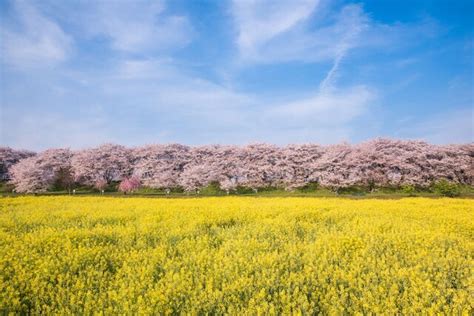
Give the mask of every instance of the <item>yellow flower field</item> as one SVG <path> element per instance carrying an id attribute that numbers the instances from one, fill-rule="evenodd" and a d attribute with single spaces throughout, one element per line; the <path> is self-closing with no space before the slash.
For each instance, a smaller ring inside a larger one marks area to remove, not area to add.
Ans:
<path id="1" fill-rule="evenodd" d="M 440 199 L 408 198 L 400 200 L 355 200 L 331 198 L 261 198 L 225 197 L 190 199 L 115 198 L 109 197 L 19 197 L 0 199 L 0 309 L 1 313 L 93 314 L 171 314 L 175 313 L 198 314 L 332 314 L 353 313 L 416 314 L 421 313 L 468 314 L 473 312 L 474 201 L 466 199 Z"/>

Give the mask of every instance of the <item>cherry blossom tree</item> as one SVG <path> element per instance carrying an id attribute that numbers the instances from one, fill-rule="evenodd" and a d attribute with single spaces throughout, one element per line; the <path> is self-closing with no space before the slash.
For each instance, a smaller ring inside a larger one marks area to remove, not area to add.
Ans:
<path id="1" fill-rule="evenodd" d="M 100 191 L 106 190 L 105 189 L 107 186 L 107 181 L 104 179 L 98 179 L 94 184 L 94 188 Z"/>
<path id="2" fill-rule="evenodd" d="M 23 150 L 15 150 L 9 147 L 0 147 L 0 180 L 4 181 L 5 180 L 9 180 L 11 176 L 10 175 L 9 171 L 12 166 L 21 160 L 35 155 L 35 153 L 31 151 Z"/>
<path id="3" fill-rule="evenodd" d="M 15 192 L 26 193 L 46 192 L 58 179 L 58 177 L 62 177 L 67 184 L 71 185 L 69 180 L 72 176 L 71 160 L 72 152 L 68 149 L 49 149 L 34 156 L 21 160 L 16 164 L 11 167 L 11 182 L 15 187 Z"/>
<path id="4" fill-rule="evenodd" d="M 56 172 L 52 187 L 55 190 L 59 190 L 66 189 L 70 195 L 74 187 L 75 182 L 71 167 L 72 166 L 68 165 L 66 166 L 60 167 Z"/>
<path id="5" fill-rule="evenodd" d="M 179 178 L 184 169 L 185 165 L 189 163 L 189 147 L 177 144 L 171 144 L 167 145 L 149 145 L 147 146 L 134 148 L 131 153 L 133 164 L 133 174 L 139 178 L 145 186 L 153 188 L 161 188 L 168 189 L 173 188 L 179 185 Z"/>
<path id="6" fill-rule="evenodd" d="M 126 178 L 121 181 L 118 190 L 126 194 L 127 193 L 132 192 L 136 190 L 141 186 L 140 181 L 137 177 L 129 177 L 131 178 Z"/>
<path id="7" fill-rule="evenodd" d="M 325 187 L 329 187 L 336 191 L 340 188 L 343 187 L 354 185 L 358 180 L 354 173 L 351 173 L 348 169 L 348 157 L 351 153 L 352 149 L 350 145 L 345 143 L 343 144 L 327 146 L 324 150 L 324 154 L 312 164 L 311 168 L 313 173 L 311 175 L 313 179 L 317 179 L 318 183 Z"/>
<path id="8" fill-rule="evenodd" d="M 252 144 L 245 146 L 210 145 L 190 147 L 177 144 L 161 145 L 151 145 L 129 149 L 119 145 L 108 144 L 93 148 L 73 152 L 63 149 L 49 150 L 32 157 L 19 159 L 32 153 L 18 154 L 9 149 L 3 149 L 3 171 L 8 169 L 19 192 L 35 192 L 45 190 L 55 183 L 70 188 L 73 181 L 68 177 L 73 176 L 74 181 L 101 189 L 113 181 L 122 181 L 125 189 L 133 177 L 145 186 L 169 190 L 180 186 L 189 192 L 215 183 L 228 192 L 239 186 L 247 187 L 256 190 L 268 186 L 284 188 L 290 190 L 314 183 L 337 191 L 341 188 L 353 186 L 363 186 L 370 189 L 383 186 L 412 186 L 427 187 L 441 179 L 454 183 L 474 185 L 474 144 L 450 145 L 434 145 L 421 141 L 396 140 L 380 138 L 354 145 L 344 143 L 335 145 L 321 146 L 315 144 L 291 145 L 280 147 L 268 144 Z"/>
<path id="9" fill-rule="evenodd" d="M 104 180 L 109 184 L 113 181 L 119 181 L 126 177 L 131 175 L 133 169 L 131 159 L 131 154 L 130 150 L 120 145 L 110 144 L 107 144 L 94 148 L 82 150 L 75 152 L 72 161 L 72 166 L 77 182 L 92 186 L 99 180 Z"/>
<path id="10" fill-rule="evenodd" d="M 213 182 L 219 183 L 220 188 L 224 190 L 229 190 L 234 189 L 238 185 L 238 181 L 243 179 L 242 174 L 242 169 L 239 165 L 238 157 L 240 148 L 232 146 L 208 145 L 191 148 L 189 152 L 190 158 L 181 175 L 179 181 L 180 185 L 188 191 L 196 190 L 199 187 L 207 186 Z"/>
<path id="11" fill-rule="evenodd" d="M 236 163 L 238 167 L 237 181 L 239 185 L 250 187 L 256 191 L 260 188 L 268 186 L 280 186 L 283 184 L 284 174 L 284 169 L 282 169 L 283 162 L 281 149 L 276 146 L 267 144 L 251 144 L 244 147 L 239 150 Z"/>
<path id="12" fill-rule="evenodd" d="M 305 144 L 301 145 L 289 145 L 283 148 L 282 149 L 281 160 L 278 167 L 281 168 L 283 173 L 283 182 L 286 189 L 290 189 L 300 188 L 311 183 L 318 182 L 319 179 L 316 175 L 316 164 L 317 162 L 325 152 L 323 147 L 315 144 Z"/>

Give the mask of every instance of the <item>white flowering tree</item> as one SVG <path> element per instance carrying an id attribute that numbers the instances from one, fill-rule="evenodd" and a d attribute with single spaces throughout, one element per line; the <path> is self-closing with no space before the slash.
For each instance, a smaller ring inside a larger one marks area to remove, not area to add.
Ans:
<path id="1" fill-rule="evenodd" d="M 71 163 L 72 152 L 68 149 L 49 149 L 34 156 L 21 160 L 11 168 L 11 182 L 15 187 L 15 192 L 26 193 L 46 192 L 56 181 L 60 181 L 69 191 L 72 186 L 71 180 L 73 176 L 72 172 Z"/>

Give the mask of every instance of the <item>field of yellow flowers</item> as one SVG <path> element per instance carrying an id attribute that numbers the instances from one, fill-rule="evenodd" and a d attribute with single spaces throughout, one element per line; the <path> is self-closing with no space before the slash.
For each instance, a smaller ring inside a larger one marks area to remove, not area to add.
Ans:
<path id="1" fill-rule="evenodd" d="M 175 313 L 202 314 L 328 314 L 357 313 L 412 314 L 427 313 L 468 314 L 473 312 L 474 200 L 409 198 L 398 200 L 356 200 L 332 198 L 280 198 L 224 197 L 192 199 L 164 199 L 96 197 L 18 197 L 0 199 L 0 313 L 93 314 L 171 314 Z"/>

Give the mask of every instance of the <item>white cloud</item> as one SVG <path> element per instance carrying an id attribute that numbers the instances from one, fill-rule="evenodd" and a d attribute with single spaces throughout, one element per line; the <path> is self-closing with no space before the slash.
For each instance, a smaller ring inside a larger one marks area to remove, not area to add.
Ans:
<path id="1" fill-rule="evenodd" d="M 370 24 L 364 35 L 364 47 L 371 49 L 379 47 L 383 48 L 385 50 L 397 50 L 399 49 L 418 45 L 427 39 L 432 39 L 445 31 L 436 20 L 428 16 L 421 19 L 415 22 L 407 23 L 395 22 L 397 23 L 389 24 L 377 23 L 369 20 Z"/>
<path id="2" fill-rule="evenodd" d="M 73 39 L 64 32 L 59 25 L 52 20 L 43 15 L 31 4 L 22 1 L 18 1 L 14 3 L 11 20 L 2 22 L 1 33 L 2 40 L 1 43 L 1 58 L 4 63 L 19 67 L 42 67 L 61 62 L 67 59 L 72 50 Z"/>
<path id="3" fill-rule="evenodd" d="M 242 64 L 267 63 L 274 63 L 290 61 L 319 62 L 332 62 L 331 68 L 314 93 L 304 97 L 283 104 L 277 100 L 265 100 L 273 106 L 259 105 L 263 109 L 261 113 L 254 113 L 263 132 L 252 131 L 256 134 L 279 143 L 292 140 L 329 142 L 352 138 L 354 121 L 367 114 L 376 95 L 373 89 L 363 85 L 341 88 L 337 87 L 336 82 L 340 65 L 345 57 L 352 48 L 362 45 L 360 37 L 370 23 L 360 5 L 346 5 L 337 12 L 330 11 L 324 12 L 318 0 L 289 2 L 281 1 L 233 1 L 232 11 L 238 31 L 237 43 Z M 308 20 L 312 16 L 319 20 L 311 25 Z M 267 135 L 264 130 L 272 130 Z"/>
<path id="4" fill-rule="evenodd" d="M 167 10 L 165 0 L 105 1 L 64 1 L 44 0 L 40 2 L 28 1 L 19 1 L 14 4 L 27 14 L 20 17 L 24 24 L 28 24 L 29 35 L 35 32 L 53 32 L 52 27 L 36 22 L 38 16 L 45 19 L 44 15 L 55 18 L 54 26 L 60 30 L 59 25 L 68 30 L 68 35 L 62 34 L 68 37 L 73 36 L 80 45 L 82 41 L 96 40 L 105 41 L 115 51 L 149 57 L 157 53 L 166 53 L 172 50 L 184 47 L 191 41 L 194 35 L 194 31 L 189 20 L 186 16 L 170 14 Z M 9 20 L 3 23 L 10 26 Z"/>
<path id="5" fill-rule="evenodd" d="M 349 49 L 362 44 L 358 39 L 359 34 L 367 27 L 368 19 L 359 5 L 346 5 L 337 14 L 328 16 L 317 16 L 321 19 L 315 28 L 308 23 L 309 17 L 318 13 L 318 7 L 319 1 L 314 0 L 290 2 L 276 1 L 234 1 L 232 11 L 238 32 L 237 43 L 242 61 L 246 63 L 269 63 L 289 61 L 299 61 L 314 62 L 336 60 L 334 71 L 336 71 L 340 61 Z"/>
<path id="6" fill-rule="evenodd" d="M 7 107 L 2 128 L 2 142 L 16 146 L 38 149 L 54 146 L 67 146 L 80 147 L 110 141 L 135 145 L 153 142 L 178 142 L 187 144 L 218 143 L 232 143 L 241 144 L 254 141 L 266 141 L 282 144 L 290 142 L 333 142 L 351 139 L 355 130 L 354 122 L 365 116 L 375 95 L 369 88 L 361 86 L 324 92 L 319 91 L 310 96 L 283 103 L 276 98 L 268 98 L 243 92 L 214 83 L 183 71 L 170 60 L 123 60 L 113 68 L 72 74 L 77 82 L 84 82 L 79 86 L 71 87 L 68 82 L 58 78 L 50 84 L 63 89 L 65 93 L 60 100 L 74 100 L 74 106 L 60 107 L 56 103 L 57 111 L 51 111 L 51 105 L 38 100 L 33 103 L 34 111 L 11 106 Z M 35 120 L 39 113 L 43 113 L 40 120 Z"/>
<path id="7" fill-rule="evenodd" d="M 115 76 L 122 79 L 135 80 L 141 80 L 145 79 L 150 80 L 163 79 L 167 77 L 171 77 L 175 75 L 175 70 L 170 68 L 169 64 L 172 63 L 172 59 L 128 59 L 120 62 L 117 68 Z"/>
<path id="8" fill-rule="evenodd" d="M 363 48 L 372 52 L 378 49 L 394 51 L 419 44 L 423 40 L 432 39 L 443 32 L 443 28 L 433 19 L 428 16 L 416 22 L 385 24 L 375 21 L 363 10 L 363 6 L 358 4 L 343 5 L 342 7 L 319 0 L 284 1 L 261 0 L 244 1 L 234 0 L 231 11 L 237 32 L 235 43 L 238 48 L 241 65 L 250 65 L 258 63 L 265 64 L 296 61 L 309 62 L 322 62 L 333 61 L 332 68 L 326 80 L 322 82 L 322 87 L 327 86 L 337 75 L 339 66 L 349 50 L 356 48 Z"/>
<path id="9" fill-rule="evenodd" d="M 356 86 L 348 89 L 335 89 L 331 91 L 320 91 L 313 96 L 274 107 L 270 111 L 268 117 L 278 118 L 290 124 L 293 122 L 296 125 L 310 125 L 311 123 L 329 127 L 348 123 L 355 118 L 365 113 L 368 109 L 371 103 L 375 98 L 375 93 L 365 86 Z"/>
<path id="10" fill-rule="evenodd" d="M 115 135 L 112 128 L 108 128 L 108 122 L 106 117 L 102 113 L 95 111 L 81 114 L 80 119 L 78 115 L 68 115 L 59 111 L 55 113 L 51 112 L 40 113 L 42 110 L 24 110 L 20 108 L 8 109 L 2 123 L 1 132 L 1 143 L 18 148 L 26 148 L 34 150 L 41 150 L 54 147 L 68 147 L 79 148 L 111 141 L 118 140 Z"/>
<path id="11" fill-rule="evenodd" d="M 356 43 L 358 35 L 367 27 L 367 23 L 359 6 L 346 6 L 342 11 L 339 18 L 339 23 L 336 23 L 336 27 L 342 35 L 339 41 L 335 47 L 335 52 L 333 65 L 332 67 L 320 85 L 321 90 L 324 91 L 333 87 L 341 62 L 351 48 L 357 45 Z"/>
<path id="12" fill-rule="evenodd" d="M 242 64 L 286 62 L 290 61 L 327 62 L 329 70 L 324 80 L 310 92 L 287 102 L 267 96 L 240 91 L 228 86 L 205 79 L 188 67 L 181 65 L 169 56 L 170 50 L 182 47 L 192 39 L 193 31 L 187 17 L 168 14 L 163 2 L 125 1 L 79 2 L 77 12 L 68 8 L 69 3 L 54 3 L 47 8 L 41 7 L 43 14 L 27 3 L 20 3 L 16 14 L 21 28 L 15 29 L 10 26 L 1 33 L 10 50 L 9 56 L 24 65 L 26 60 L 58 62 L 65 60 L 71 50 L 72 40 L 60 27 L 45 16 L 52 16 L 77 37 L 77 41 L 105 38 L 114 51 L 108 56 L 106 68 L 73 70 L 65 66 L 47 78 L 50 88 L 42 94 L 42 100 L 31 99 L 30 109 L 37 107 L 38 111 L 32 114 L 26 110 L 10 111 L 19 104 L 8 104 L 9 110 L 4 119 L 3 136 L 16 146 L 35 148 L 62 145 L 84 146 L 106 141 L 135 144 L 174 141 L 191 144 L 217 142 L 226 143 L 241 143 L 262 140 L 278 143 L 315 141 L 325 143 L 354 139 L 359 119 L 367 122 L 377 96 L 372 87 L 362 84 L 341 88 L 337 84 L 339 69 L 352 49 L 365 45 L 376 45 L 403 41 L 395 35 L 402 26 L 375 27 L 359 5 L 348 5 L 336 11 L 321 12 L 319 1 L 249 1 L 234 1 L 233 12 L 238 31 L 236 42 Z M 469 123 L 463 116 L 457 116 L 448 123 L 439 118 L 417 130 L 407 130 L 406 134 L 436 140 L 447 135 L 443 130 L 463 126 L 463 135 L 450 137 L 464 137 Z M 93 108 L 96 102 L 105 113 L 76 114 L 77 109 Z M 44 113 L 42 119 L 35 121 L 38 113 Z M 322 18 L 314 22 L 310 17 Z M 410 32 L 410 28 L 403 28 L 403 32 Z M 371 129 L 366 124 L 363 131 Z M 386 41 L 380 34 L 387 34 Z"/>
<path id="13" fill-rule="evenodd" d="M 137 100 L 142 101 L 140 106 L 149 110 L 163 111 L 165 109 L 188 116 L 197 115 L 201 117 L 219 115 L 219 111 L 227 111 L 231 109 L 241 109 L 255 104 L 254 98 L 244 93 L 237 92 L 231 89 L 216 83 L 203 79 L 180 68 L 172 60 L 154 59 L 146 60 L 124 60 L 119 63 L 116 68 L 107 74 L 103 74 L 107 79 L 103 80 L 97 75 L 98 81 L 89 84 L 99 87 L 106 95 L 126 99 L 131 95 L 135 95 Z"/>
<path id="14" fill-rule="evenodd" d="M 299 98 L 283 104 L 276 99 L 268 99 L 235 90 L 229 87 L 223 86 L 182 71 L 170 60 L 149 60 L 145 61 L 125 60 L 118 65 L 115 71 L 109 74 L 106 80 L 101 80 L 91 85 L 102 85 L 102 90 L 109 95 L 131 94 L 147 96 L 148 104 L 159 109 L 165 107 L 173 108 L 178 111 L 190 111 L 196 109 L 211 116 L 218 114 L 219 110 L 235 109 L 259 117 L 264 117 L 270 120 L 295 120 L 301 122 L 308 120 L 326 125 L 345 123 L 365 112 L 376 96 L 375 92 L 370 88 L 362 85 L 345 88 L 334 87 L 330 89 L 320 90 L 304 98 Z"/>
<path id="15" fill-rule="evenodd" d="M 310 16 L 311 13 L 317 5 L 319 0 L 276 1 L 270 0 L 259 1 L 255 0 L 241 1 L 235 0 L 233 3 L 233 11 L 239 33 L 237 43 L 241 53 L 245 57 L 251 57 L 257 55 L 259 49 L 274 37 L 289 30 Z"/>
<path id="16" fill-rule="evenodd" d="M 450 110 L 435 115 L 429 116 L 423 121 L 413 125 L 402 126 L 399 130 L 397 136 L 415 139 L 422 139 L 430 142 L 439 144 L 456 143 L 461 143 L 474 142 L 474 110 L 472 106 L 464 109 Z"/>
<path id="17" fill-rule="evenodd" d="M 106 36 L 111 42 L 112 48 L 120 51 L 144 54 L 165 51 L 171 49 L 183 47 L 191 41 L 193 31 L 191 25 L 186 17 L 166 14 L 165 6 L 163 1 L 99 1 L 101 2 L 88 3 L 82 9 L 82 13 L 79 17 L 81 26 L 91 36 Z"/>

